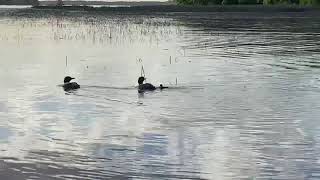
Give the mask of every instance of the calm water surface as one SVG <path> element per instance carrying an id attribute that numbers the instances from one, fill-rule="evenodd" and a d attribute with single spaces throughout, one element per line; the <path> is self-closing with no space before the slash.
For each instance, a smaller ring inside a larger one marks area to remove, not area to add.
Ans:
<path id="1" fill-rule="evenodd" d="M 12 9 L 0 9 L 0 151 L 0 179 L 218 179 L 320 179 L 320 163 L 320 18 L 319 13 L 275 13 L 271 14 L 249 13 L 178 13 L 141 15 L 137 14 L 108 14 L 73 12 L 27 11 Z M 149 83 L 169 85 L 169 89 L 139 95 L 135 88 L 142 64 Z M 73 92 L 65 92 L 58 86 L 66 75 L 74 76 L 82 88 Z"/>

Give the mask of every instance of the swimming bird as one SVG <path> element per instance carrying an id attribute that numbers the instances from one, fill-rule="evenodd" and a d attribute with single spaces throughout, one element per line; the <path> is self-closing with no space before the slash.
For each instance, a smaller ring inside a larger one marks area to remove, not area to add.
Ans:
<path id="1" fill-rule="evenodd" d="M 138 84 L 139 84 L 138 88 L 138 92 L 141 93 L 145 91 L 152 91 L 157 89 L 155 86 L 149 83 L 142 83 L 145 81 L 145 77 L 142 76 L 138 78 Z M 161 84 L 160 85 L 158 88 L 158 89 L 162 90 L 163 89 L 169 88 L 167 87 L 166 87 Z"/>
<path id="2" fill-rule="evenodd" d="M 67 76 L 64 78 L 64 82 L 63 87 L 65 91 L 73 90 L 75 89 L 79 89 L 80 87 L 80 85 L 75 82 L 69 82 L 73 79 L 76 79 L 69 76 Z"/>
<path id="3" fill-rule="evenodd" d="M 155 90 L 156 88 L 156 87 L 149 83 L 143 83 L 145 80 L 146 79 L 142 76 L 138 78 L 138 84 L 139 84 L 138 88 L 138 92 L 151 91 Z"/>

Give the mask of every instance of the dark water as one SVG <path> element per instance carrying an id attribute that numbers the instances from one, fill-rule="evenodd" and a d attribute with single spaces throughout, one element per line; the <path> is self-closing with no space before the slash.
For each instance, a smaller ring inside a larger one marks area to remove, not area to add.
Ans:
<path id="1" fill-rule="evenodd" d="M 203 13 L 133 14 L 107 14 L 71 12 L 28 11 L 0 9 L 0 83 L 0 179 L 221 179 L 320 179 L 320 172 L 320 110 L 320 13 Z M 169 89 L 139 95 L 134 87 L 143 65 L 149 83 L 169 85 Z M 73 75 L 82 87 L 79 91 L 67 93 L 59 87 L 65 75 Z"/>

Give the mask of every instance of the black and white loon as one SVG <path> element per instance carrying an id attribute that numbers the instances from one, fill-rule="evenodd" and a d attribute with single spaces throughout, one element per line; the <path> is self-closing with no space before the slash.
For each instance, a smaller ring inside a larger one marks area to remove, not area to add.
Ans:
<path id="1" fill-rule="evenodd" d="M 141 77 L 138 78 L 138 84 L 139 84 L 138 88 L 138 92 L 141 92 L 139 93 L 146 91 L 153 91 L 157 89 L 155 86 L 149 83 L 143 83 L 145 80 L 145 78 L 141 76 Z M 159 89 L 161 90 L 169 87 L 164 87 L 161 83 Z"/>
<path id="2" fill-rule="evenodd" d="M 73 90 L 75 89 L 79 89 L 80 87 L 80 85 L 75 82 L 69 82 L 73 79 L 76 79 L 69 76 L 66 76 L 64 79 L 64 83 L 62 87 L 63 87 L 65 91 Z"/>

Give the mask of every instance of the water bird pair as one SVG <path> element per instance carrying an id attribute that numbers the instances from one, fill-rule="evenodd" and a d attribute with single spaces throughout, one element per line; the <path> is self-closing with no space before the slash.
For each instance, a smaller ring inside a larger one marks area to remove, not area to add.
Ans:
<path id="1" fill-rule="evenodd" d="M 146 78 L 142 76 L 138 78 L 138 84 L 139 84 L 138 88 L 138 92 L 141 93 L 147 91 L 153 91 L 157 89 L 155 86 L 149 83 L 143 83 L 146 79 Z M 76 79 L 69 76 L 66 76 L 64 79 L 64 83 L 62 87 L 63 87 L 65 91 L 68 91 L 78 89 L 80 88 L 80 85 L 75 82 L 69 82 L 74 79 Z M 158 88 L 161 90 L 164 89 L 169 87 L 166 87 L 161 84 L 160 85 Z"/>

